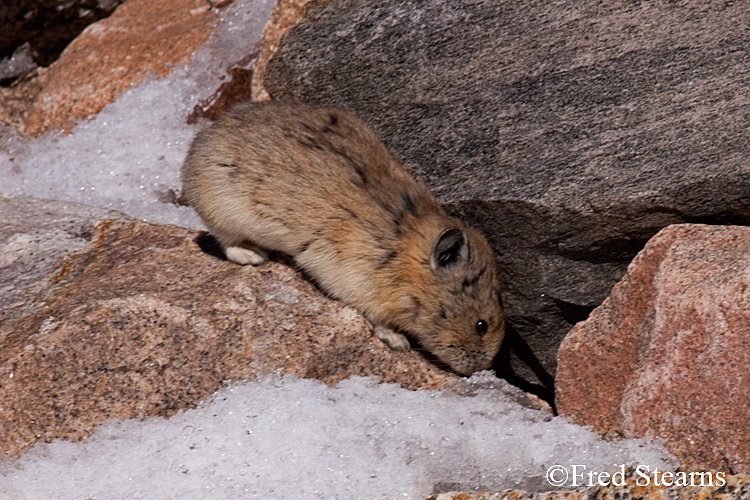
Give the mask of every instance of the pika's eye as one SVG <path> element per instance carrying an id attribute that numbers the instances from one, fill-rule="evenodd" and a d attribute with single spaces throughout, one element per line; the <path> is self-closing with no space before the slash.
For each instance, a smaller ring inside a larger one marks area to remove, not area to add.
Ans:
<path id="1" fill-rule="evenodd" d="M 477 333 L 481 336 L 483 335 L 487 332 L 488 328 L 487 321 L 479 319 L 481 320 L 478 320 L 475 326 Z"/>

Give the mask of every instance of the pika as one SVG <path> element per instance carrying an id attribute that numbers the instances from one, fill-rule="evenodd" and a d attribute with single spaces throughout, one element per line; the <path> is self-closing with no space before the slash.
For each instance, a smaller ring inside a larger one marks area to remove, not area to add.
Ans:
<path id="1" fill-rule="evenodd" d="M 267 260 L 266 249 L 287 253 L 326 293 L 359 309 L 373 324 L 375 334 L 394 350 L 409 350 L 410 342 L 405 333 L 457 373 L 465 375 L 489 368 L 503 341 L 505 320 L 498 296 L 499 283 L 492 251 L 482 233 L 447 215 L 424 183 L 413 178 L 365 123 L 347 111 L 288 102 L 237 104 L 215 123 L 195 136 L 181 170 L 184 199 L 194 208 L 223 249 L 228 260 L 243 265 L 260 265 Z"/>

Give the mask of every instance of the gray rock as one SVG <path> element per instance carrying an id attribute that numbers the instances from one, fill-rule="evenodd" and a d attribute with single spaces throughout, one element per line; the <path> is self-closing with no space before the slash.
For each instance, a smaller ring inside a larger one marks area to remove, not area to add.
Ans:
<path id="1" fill-rule="evenodd" d="M 312 3 L 303 22 L 286 34 L 278 52 L 268 66 L 264 84 L 272 97 L 341 106 L 360 114 L 433 190 L 441 201 L 486 233 L 495 251 L 504 288 L 502 298 L 514 330 L 508 343 L 532 368 L 526 368 L 506 352 L 497 365 L 551 388 L 557 348 L 564 334 L 603 300 L 637 251 L 664 225 L 681 222 L 746 224 L 750 221 L 749 106 L 746 90 L 750 81 L 750 19 L 743 4 L 730 2 L 633 3 L 623 0 L 596 2 L 424 0 L 346 0 Z"/>

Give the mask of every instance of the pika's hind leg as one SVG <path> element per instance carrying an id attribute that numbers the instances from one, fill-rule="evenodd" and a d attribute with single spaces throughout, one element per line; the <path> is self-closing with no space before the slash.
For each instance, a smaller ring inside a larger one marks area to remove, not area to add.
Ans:
<path id="1" fill-rule="evenodd" d="M 374 331 L 375 335 L 388 345 L 392 349 L 398 351 L 406 351 L 410 350 L 410 343 L 406 336 L 397 332 L 390 328 L 380 325 L 374 327 Z"/>
<path id="2" fill-rule="evenodd" d="M 252 265 L 257 266 L 265 263 L 268 259 L 267 253 L 265 251 L 249 242 L 242 242 L 244 243 L 225 246 L 223 246 L 225 254 L 228 260 L 237 264 L 244 265 Z"/>

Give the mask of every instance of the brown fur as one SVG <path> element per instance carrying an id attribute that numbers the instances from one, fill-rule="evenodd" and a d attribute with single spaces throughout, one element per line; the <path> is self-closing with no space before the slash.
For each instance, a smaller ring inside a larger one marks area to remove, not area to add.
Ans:
<path id="1" fill-rule="evenodd" d="M 422 346 L 459 373 L 466 374 L 489 367 L 501 344 L 504 333 L 504 316 L 498 301 L 498 282 L 492 252 L 482 234 L 446 214 L 423 183 L 412 178 L 364 123 L 351 114 L 337 109 L 317 108 L 295 103 L 247 103 L 235 107 L 216 123 L 195 137 L 182 169 L 183 194 L 227 252 L 229 258 L 239 263 L 263 263 L 265 249 L 287 252 L 327 293 L 360 309 L 376 327 L 376 333 L 394 348 L 408 348 L 408 342 L 398 331 L 410 333 Z M 455 268 L 445 269 L 431 266 L 432 252 L 443 232 L 455 227 L 465 234 L 467 255 Z M 488 332 L 479 336 L 476 324 L 480 320 L 487 322 Z"/>

